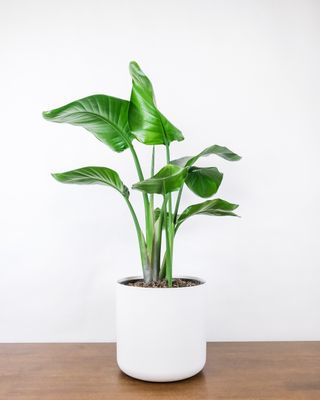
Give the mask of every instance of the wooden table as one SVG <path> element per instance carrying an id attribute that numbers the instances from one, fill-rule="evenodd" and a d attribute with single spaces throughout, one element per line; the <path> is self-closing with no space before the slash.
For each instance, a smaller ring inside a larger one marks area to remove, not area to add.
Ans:
<path id="1" fill-rule="evenodd" d="M 282 399 L 320 400 L 320 342 L 242 342 L 238 343 L 208 343 L 208 360 L 204 371 L 192 378 L 184 381 L 166 384 L 142 382 L 128 377 L 118 370 L 115 359 L 115 344 L 0 344 L 0 400 L 7 400 L 147 400 L 158 399 L 173 400 L 224 399 L 233 400 L 237 399 L 248 400 Z"/>

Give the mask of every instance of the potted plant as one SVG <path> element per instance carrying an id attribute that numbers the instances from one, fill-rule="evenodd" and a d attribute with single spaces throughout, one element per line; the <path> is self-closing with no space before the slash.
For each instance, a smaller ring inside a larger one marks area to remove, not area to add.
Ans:
<path id="1" fill-rule="evenodd" d="M 129 208 L 137 235 L 142 267 L 142 277 L 132 277 L 120 279 L 117 283 L 117 361 L 121 370 L 135 378 L 151 381 L 173 381 L 187 378 L 197 373 L 204 367 L 206 357 L 205 304 L 205 281 L 197 277 L 174 277 L 172 268 L 175 235 L 185 221 L 192 216 L 203 214 L 217 216 L 235 216 L 234 211 L 238 205 L 216 198 L 191 205 L 181 212 L 179 208 L 184 186 L 199 196 L 207 199 L 216 194 L 224 176 L 216 167 L 200 167 L 196 165 L 201 157 L 215 155 L 230 161 L 240 160 L 239 156 L 225 147 L 212 145 L 195 155 L 173 160 L 170 154 L 170 142 L 184 140 L 182 133 L 156 107 L 152 84 L 136 62 L 131 62 L 129 67 L 132 80 L 131 96 L 129 101 L 105 95 L 94 95 L 75 101 L 56 109 L 42 113 L 45 119 L 55 122 L 82 126 L 117 153 L 129 149 L 138 174 L 138 182 L 133 185 L 132 189 L 141 191 L 144 207 L 145 228 L 143 229 L 130 198 L 129 188 L 123 183 L 116 171 L 106 167 L 85 167 L 66 172 L 52 174 L 55 179 L 62 183 L 79 184 L 101 184 L 116 189 Z M 150 176 L 146 179 L 133 143 L 135 139 L 152 149 Z M 160 144 L 165 151 L 167 164 L 155 172 L 156 147 Z"/>

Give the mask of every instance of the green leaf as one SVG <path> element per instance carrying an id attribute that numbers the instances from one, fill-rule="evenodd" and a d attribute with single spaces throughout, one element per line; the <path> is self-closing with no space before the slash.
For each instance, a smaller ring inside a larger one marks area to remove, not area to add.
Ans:
<path id="1" fill-rule="evenodd" d="M 167 193 L 175 191 L 179 189 L 183 185 L 185 178 L 187 174 L 187 168 L 184 168 L 174 165 L 169 164 L 164 167 L 156 174 L 152 177 L 146 180 L 137 183 L 132 186 L 132 188 L 148 193 L 156 193 L 164 195 Z"/>
<path id="2" fill-rule="evenodd" d="M 111 169 L 104 167 L 85 167 L 65 172 L 52 174 L 53 177 L 58 181 L 63 183 L 74 184 L 99 184 L 113 187 L 125 197 L 128 198 L 129 196 L 129 192 L 128 188 L 124 185 L 119 176 L 117 172 Z"/>
<path id="3" fill-rule="evenodd" d="M 180 141 L 184 139 L 182 133 L 160 113 L 155 104 L 155 99 L 152 85 L 149 79 L 140 68 L 136 62 L 131 62 L 129 66 L 130 73 L 132 77 L 132 88 L 129 112 L 129 122 L 132 133 L 137 139 L 139 141 L 145 144 L 152 145 L 164 144 L 169 143 L 175 140 Z"/>
<path id="4" fill-rule="evenodd" d="M 200 197 L 207 198 L 213 195 L 217 192 L 220 185 L 222 181 L 223 175 L 218 169 L 214 167 L 204 168 L 194 167 L 190 167 L 185 182 L 189 189 Z"/>
<path id="5" fill-rule="evenodd" d="M 222 146 L 217 145 L 213 145 L 205 149 L 197 155 L 195 156 L 190 156 L 182 157 L 182 158 L 171 161 L 172 164 L 181 166 L 182 167 L 187 166 L 191 166 L 201 157 L 202 157 L 214 154 L 219 156 L 229 161 L 237 161 L 241 159 L 241 157 L 227 148 Z"/>
<path id="6" fill-rule="evenodd" d="M 178 228 L 181 224 L 183 222 L 188 218 L 194 215 L 205 214 L 203 215 L 226 216 L 238 216 L 232 211 L 239 207 L 237 204 L 233 204 L 221 199 L 212 199 L 214 200 L 209 200 L 202 203 L 195 204 L 188 207 L 184 210 L 177 220 L 177 224 L 176 228 Z"/>
<path id="7" fill-rule="evenodd" d="M 134 137 L 131 133 L 129 128 L 128 119 L 129 102 L 124 100 L 104 95 L 94 95 L 70 103 L 62 107 L 49 111 L 43 112 L 43 117 L 48 120 L 59 123 L 68 123 L 74 125 L 78 125 L 83 127 L 95 135 L 100 141 L 109 146 L 116 152 L 121 152 L 129 147 Z"/>

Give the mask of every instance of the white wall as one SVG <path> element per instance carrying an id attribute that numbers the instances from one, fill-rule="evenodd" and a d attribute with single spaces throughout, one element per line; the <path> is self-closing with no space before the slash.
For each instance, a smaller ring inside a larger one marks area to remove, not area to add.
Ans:
<path id="1" fill-rule="evenodd" d="M 139 274 L 139 260 L 135 235 L 126 206 L 117 193 L 102 187 L 84 187 L 60 185 L 49 174 L 88 165 L 106 165 L 119 171 L 124 181 L 130 185 L 137 180 L 129 153 L 115 154 L 82 128 L 48 123 L 41 118 L 41 111 L 59 106 L 78 98 L 101 92 L 128 99 L 131 83 L 127 68 L 129 60 L 136 59 L 154 82 L 159 107 L 184 133 L 186 141 L 172 146 L 174 156 L 191 155 L 214 143 L 228 146 L 244 157 L 240 163 L 228 163 L 213 157 L 203 161 L 203 165 L 216 165 L 225 173 L 219 197 L 240 203 L 241 219 L 198 217 L 185 224 L 176 240 L 175 272 L 206 277 L 209 287 L 209 340 L 320 340 L 320 240 L 319 133 L 320 3 L 316 1 L 210 1 L 84 0 L 70 1 L 1 1 L 0 24 L 1 195 L 0 227 L 0 341 L 111 341 L 115 339 L 114 317 L 114 282 L 118 277 Z M 186 191 L 183 205 L 201 201 Z M 138 153 L 149 157 L 149 149 L 137 144 Z M 140 194 L 132 193 L 133 202 L 140 202 Z"/>

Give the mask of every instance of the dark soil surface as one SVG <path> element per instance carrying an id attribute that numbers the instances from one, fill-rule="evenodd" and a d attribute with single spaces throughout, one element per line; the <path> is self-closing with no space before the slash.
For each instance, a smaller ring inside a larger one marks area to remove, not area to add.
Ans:
<path id="1" fill-rule="evenodd" d="M 154 282 L 146 283 L 141 279 L 142 280 L 135 280 L 122 283 L 129 286 L 130 286 L 146 288 L 168 288 L 167 282 L 164 280 L 162 280 Z M 200 285 L 201 283 L 200 281 L 188 279 L 173 279 L 172 287 L 174 288 L 185 287 L 190 287 Z"/>

